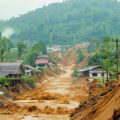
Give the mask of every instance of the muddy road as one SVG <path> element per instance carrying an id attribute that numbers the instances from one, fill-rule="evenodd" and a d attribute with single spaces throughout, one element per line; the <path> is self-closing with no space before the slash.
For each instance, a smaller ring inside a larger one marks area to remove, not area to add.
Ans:
<path id="1" fill-rule="evenodd" d="M 37 88 L 31 91 L 27 92 L 20 96 L 18 96 L 18 100 L 17 101 L 13 101 L 11 106 L 11 103 L 8 103 L 5 110 L 0 110 L 0 120 L 69 120 L 69 116 L 74 110 L 74 109 L 78 107 L 80 103 L 81 102 L 85 99 L 88 98 L 88 94 L 87 83 L 82 81 L 78 83 L 80 84 L 77 86 L 72 83 L 72 79 L 74 78 L 71 77 L 73 70 L 72 72 L 72 67 L 70 66 L 71 67 L 63 68 L 65 72 L 55 77 L 51 77 L 43 82 L 42 84 L 37 84 Z"/>

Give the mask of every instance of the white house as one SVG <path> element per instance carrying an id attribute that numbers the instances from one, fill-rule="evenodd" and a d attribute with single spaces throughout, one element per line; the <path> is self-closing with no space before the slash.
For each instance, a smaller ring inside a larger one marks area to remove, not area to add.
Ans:
<path id="1" fill-rule="evenodd" d="M 107 77 L 107 73 L 101 68 L 103 67 L 97 66 L 91 66 L 83 68 L 79 70 L 78 71 L 78 75 L 83 76 L 88 76 L 90 78 L 104 78 L 102 77 L 106 78 Z"/>

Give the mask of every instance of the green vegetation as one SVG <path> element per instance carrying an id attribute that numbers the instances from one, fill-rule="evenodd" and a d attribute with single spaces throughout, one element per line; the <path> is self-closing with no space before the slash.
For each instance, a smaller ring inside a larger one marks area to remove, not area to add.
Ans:
<path id="1" fill-rule="evenodd" d="M 83 49 L 79 49 L 77 50 L 78 54 L 76 61 L 77 65 L 78 64 L 83 60 L 85 56 L 82 50 Z"/>
<path id="2" fill-rule="evenodd" d="M 116 59 L 115 57 L 116 53 L 115 46 L 115 42 L 112 42 L 112 39 L 108 36 L 106 37 L 105 37 L 103 42 L 99 44 L 98 51 L 97 53 L 93 54 L 94 55 L 90 57 L 88 61 L 88 64 L 89 66 L 94 65 L 98 65 L 102 66 L 102 68 L 106 71 L 107 75 L 108 75 L 109 72 L 111 76 L 110 80 L 111 78 L 111 80 L 115 79 L 116 73 Z M 108 79 L 108 78 L 107 76 L 107 81 Z"/>
<path id="3" fill-rule="evenodd" d="M 22 78 L 22 81 L 23 79 L 24 83 L 27 83 L 30 87 L 35 88 L 35 84 L 34 79 L 29 77 L 26 75 L 25 74 Z"/>
<path id="4" fill-rule="evenodd" d="M 33 45 L 31 49 L 29 49 L 29 50 L 24 59 L 25 59 L 25 63 L 32 65 L 36 64 L 35 63 L 36 57 L 42 54 L 47 54 L 47 50 L 45 45 L 41 43 L 37 43 Z"/>
<path id="5" fill-rule="evenodd" d="M 22 54 L 23 56 L 27 47 L 27 44 L 21 41 L 18 41 L 17 45 L 18 51 L 18 58 L 21 58 Z"/>
<path id="6" fill-rule="evenodd" d="M 13 18 L 6 22 L 1 21 L 0 25 L 2 29 L 4 25 L 14 28 L 16 33 L 11 37 L 13 38 L 15 42 L 18 38 L 23 41 L 27 41 L 28 43 L 32 44 L 36 42 L 39 42 L 47 44 L 75 44 L 75 43 L 88 41 L 92 38 L 99 38 L 100 40 L 104 38 L 104 36 L 110 35 L 112 37 L 119 36 L 120 26 L 120 15 L 119 17 L 120 9 L 120 4 L 116 1 L 118 0 L 66 0 L 65 2 L 61 3 L 56 3 L 52 4 L 47 7 L 46 6 L 35 11 L 32 11 L 27 14 L 23 15 L 20 16 L 22 17 L 17 18 Z"/>
<path id="7" fill-rule="evenodd" d="M 62 58 L 56 57 L 58 56 L 52 57 L 51 56 L 49 57 L 51 61 L 59 62 L 61 59 Z"/>
<path id="8" fill-rule="evenodd" d="M 12 79 L 10 78 L 5 77 L 0 75 L 0 85 L 5 86 L 9 86 L 11 82 Z"/>
<path id="9" fill-rule="evenodd" d="M 72 75 L 74 77 L 76 77 L 78 73 L 78 71 L 79 70 L 75 69 Z"/>
<path id="10" fill-rule="evenodd" d="M 95 50 L 98 50 L 100 45 L 102 41 L 103 40 L 101 40 L 97 38 L 92 38 L 89 40 L 88 53 L 93 53 L 97 51 Z"/>
<path id="11" fill-rule="evenodd" d="M 12 46 L 11 43 L 12 45 L 11 41 L 5 38 L 1 37 L 1 34 L 0 36 L 0 61 L 3 62 L 4 61 L 6 56 L 8 55 L 9 51 Z"/>

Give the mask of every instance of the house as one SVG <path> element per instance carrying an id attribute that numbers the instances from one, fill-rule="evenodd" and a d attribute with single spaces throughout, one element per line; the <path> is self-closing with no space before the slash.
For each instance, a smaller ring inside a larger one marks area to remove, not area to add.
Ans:
<path id="1" fill-rule="evenodd" d="M 21 78 L 25 73 L 24 67 L 23 66 L 21 62 L 0 62 L 0 75 L 5 77 L 9 77 L 12 78 L 11 85 L 12 86 L 13 86 L 19 83 L 22 83 L 22 79 Z"/>
<path id="2" fill-rule="evenodd" d="M 49 67 L 53 67 L 57 65 L 57 63 L 55 63 L 55 62 L 50 60 L 48 55 L 42 55 L 38 56 L 35 62 L 36 69 L 38 69 L 45 68 L 46 69 L 49 65 Z"/>
<path id="3" fill-rule="evenodd" d="M 24 65 L 25 70 L 25 74 L 29 76 L 33 76 L 34 74 L 34 72 L 35 68 L 31 66 L 27 65 Z"/>
<path id="4" fill-rule="evenodd" d="M 36 68 L 33 67 L 29 65 L 24 65 L 25 70 L 25 74 L 29 76 L 33 76 L 36 69 Z M 37 70 L 36 74 L 39 78 L 40 76 L 41 71 L 39 70 Z"/>
<path id="5" fill-rule="evenodd" d="M 83 68 L 79 70 L 78 71 L 78 75 L 83 76 L 88 76 L 90 78 L 106 78 L 107 77 L 107 73 L 101 68 L 103 67 L 97 66 L 90 66 L 88 67 Z"/>
<path id="6" fill-rule="evenodd" d="M 48 66 L 49 60 L 41 59 L 37 59 L 35 63 L 36 67 L 36 69 L 47 68 Z"/>

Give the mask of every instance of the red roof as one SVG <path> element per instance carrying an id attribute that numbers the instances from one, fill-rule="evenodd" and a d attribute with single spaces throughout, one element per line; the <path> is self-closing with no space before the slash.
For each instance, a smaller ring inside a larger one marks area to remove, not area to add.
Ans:
<path id="1" fill-rule="evenodd" d="M 48 62 L 50 61 L 46 60 L 37 59 L 35 63 L 36 64 L 48 64 Z"/>
<path id="2" fill-rule="evenodd" d="M 32 70 L 36 69 L 33 67 L 28 65 L 24 65 L 25 67 L 30 69 Z"/>

